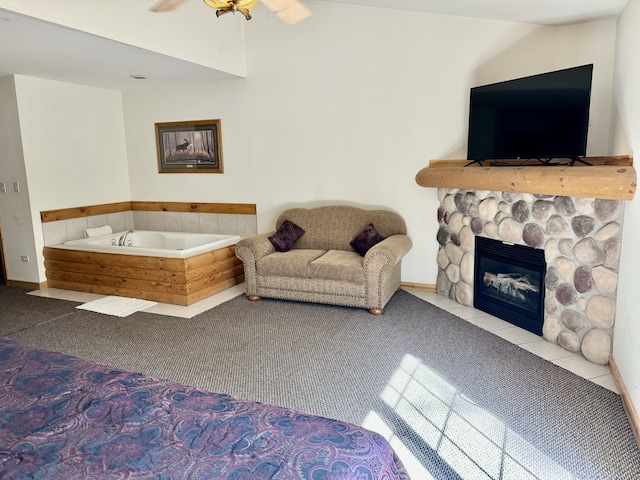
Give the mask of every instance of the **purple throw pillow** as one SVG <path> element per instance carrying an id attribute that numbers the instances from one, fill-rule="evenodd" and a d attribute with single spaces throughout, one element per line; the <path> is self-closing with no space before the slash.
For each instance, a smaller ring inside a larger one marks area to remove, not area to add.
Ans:
<path id="1" fill-rule="evenodd" d="M 280 252 L 287 252 L 305 232 L 302 228 L 298 226 L 294 223 L 288 220 L 285 220 L 274 234 L 272 237 L 268 237 L 276 250 Z"/>
<path id="2" fill-rule="evenodd" d="M 378 243 L 385 239 L 375 228 L 373 224 L 369 223 L 366 228 L 351 241 L 350 244 L 361 256 L 364 256 L 369 249 Z"/>

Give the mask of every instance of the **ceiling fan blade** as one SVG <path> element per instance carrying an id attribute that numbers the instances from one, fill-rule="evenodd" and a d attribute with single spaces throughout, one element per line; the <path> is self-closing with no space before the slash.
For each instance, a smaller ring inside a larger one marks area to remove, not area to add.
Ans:
<path id="1" fill-rule="evenodd" d="M 312 14 L 310 10 L 302 3 L 298 0 L 262 0 L 263 3 L 273 12 L 287 24 L 293 24 L 302 21 Z"/>
<path id="2" fill-rule="evenodd" d="M 154 12 L 162 12 L 171 11 L 177 8 L 183 4 L 187 0 L 161 0 L 151 7 L 150 10 Z"/>

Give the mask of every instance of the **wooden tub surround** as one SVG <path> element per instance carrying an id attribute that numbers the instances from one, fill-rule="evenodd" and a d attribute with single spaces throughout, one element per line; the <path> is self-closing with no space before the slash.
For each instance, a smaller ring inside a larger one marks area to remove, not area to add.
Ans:
<path id="1" fill-rule="evenodd" d="M 126 202 L 76 207 L 45 211 L 40 212 L 41 220 L 43 223 L 62 220 L 121 212 L 132 211 L 180 212 L 203 213 L 242 214 L 256 215 L 256 204 L 208 203 L 178 202 L 126 201 Z"/>
<path id="2" fill-rule="evenodd" d="M 243 263 L 235 256 L 235 245 L 221 248 L 185 258 L 173 258 L 84 251 L 56 247 L 63 241 L 45 244 L 43 251 L 47 287 L 109 295 L 113 295 L 187 306 L 244 281 Z M 40 212 L 42 223 L 74 220 L 78 218 L 138 211 L 155 212 L 176 212 L 194 214 L 256 215 L 256 204 L 172 202 L 126 201 L 122 202 L 45 211 Z"/>
<path id="3" fill-rule="evenodd" d="M 170 258 L 86 252 L 51 247 L 44 247 L 45 264 L 48 287 L 100 294 L 123 296 L 179 305 L 189 305 L 244 281 L 243 263 L 235 256 L 235 245 L 187 258 Z"/>

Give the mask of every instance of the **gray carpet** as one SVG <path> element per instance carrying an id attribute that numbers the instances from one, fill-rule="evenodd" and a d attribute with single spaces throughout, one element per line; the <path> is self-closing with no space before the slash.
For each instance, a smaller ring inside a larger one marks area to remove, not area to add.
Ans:
<path id="1" fill-rule="evenodd" d="M 382 425 L 392 431 L 401 459 L 424 473 L 413 480 L 428 479 L 640 479 L 640 454 L 618 396 L 407 293 L 399 291 L 388 304 L 384 316 L 372 316 L 365 310 L 270 300 L 251 302 L 240 296 L 189 320 L 137 312 L 126 319 L 73 309 L 76 304 L 29 296 L 18 290 L 0 286 L 0 332 L 26 344 L 57 351 L 215 391 L 294 408 L 367 426 Z"/>
<path id="2" fill-rule="evenodd" d="M 46 322 L 74 312 L 76 304 L 66 301 L 46 298 L 42 298 L 36 302 L 33 298 L 26 295 L 27 290 L 16 287 L 9 287 L 0 285 L 0 335 L 5 336 L 23 329 L 32 327 L 39 323 Z"/>

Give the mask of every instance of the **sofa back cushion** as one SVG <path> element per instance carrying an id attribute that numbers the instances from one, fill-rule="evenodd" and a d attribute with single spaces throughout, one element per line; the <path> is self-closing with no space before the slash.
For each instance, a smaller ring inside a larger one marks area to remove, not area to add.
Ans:
<path id="1" fill-rule="evenodd" d="M 395 212 L 384 210 L 367 210 L 350 206 L 341 205 L 337 206 L 327 206 L 312 208 L 295 208 L 284 211 L 278 218 L 276 222 L 276 229 L 285 221 L 289 220 L 305 230 L 305 234 L 294 244 L 293 249 L 306 249 L 339 250 L 354 251 L 349 243 L 371 223 L 382 236 L 386 237 L 397 234 L 407 234 L 406 225 L 402 217 Z"/>

